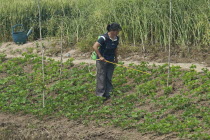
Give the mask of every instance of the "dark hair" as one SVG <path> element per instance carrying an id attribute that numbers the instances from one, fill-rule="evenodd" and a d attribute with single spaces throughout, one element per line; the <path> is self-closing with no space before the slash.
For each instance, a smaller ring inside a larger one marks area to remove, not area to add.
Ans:
<path id="1" fill-rule="evenodd" d="M 110 31 L 121 31 L 122 29 L 120 25 L 121 24 L 115 23 L 111 23 L 113 24 L 109 24 L 107 25 L 107 29 L 108 33 Z"/>

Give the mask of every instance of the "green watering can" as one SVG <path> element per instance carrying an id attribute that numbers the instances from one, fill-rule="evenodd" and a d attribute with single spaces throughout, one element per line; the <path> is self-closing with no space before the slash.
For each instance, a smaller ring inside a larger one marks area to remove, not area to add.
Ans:
<path id="1" fill-rule="evenodd" d="M 17 44 L 23 44 L 27 42 L 28 37 L 32 32 L 33 27 L 32 29 L 31 27 L 27 34 L 23 31 L 23 25 L 22 24 L 18 24 L 13 26 L 12 27 L 12 35 L 13 41 Z M 18 31 L 16 32 L 14 31 L 16 27 L 21 27 L 22 31 Z"/>

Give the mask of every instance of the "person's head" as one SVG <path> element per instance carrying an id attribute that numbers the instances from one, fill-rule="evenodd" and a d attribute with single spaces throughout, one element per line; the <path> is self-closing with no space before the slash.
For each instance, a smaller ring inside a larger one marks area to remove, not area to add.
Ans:
<path id="1" fill-rule="evenodd" d="M 121 24 L 115 23 L 110 23 L 112 24 L 108 24 L 107 27 L 107 31 L 111 33 L 113 36 L 117 36 L 122 29 L 120 25 Z"/>

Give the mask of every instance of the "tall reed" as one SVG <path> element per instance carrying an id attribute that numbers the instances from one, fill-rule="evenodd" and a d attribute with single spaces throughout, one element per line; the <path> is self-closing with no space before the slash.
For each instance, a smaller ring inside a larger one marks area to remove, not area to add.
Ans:
<path id="1" fill-rule="evenodd" d="M 143 50 L 149 49 L 150 45 L 154 45 L 158 48 L 161 48 L 166 51 L 169 40 L 168 34 L 169 34 L 169 0 L 41 0 L 42 6 L 41 8 L 42 12 L 42 28 L 43 37 L 59 37 L 59 28 L 61 24 L 61 18 L 64 25 L 64 35 L 68 40 L 69 42 L 74 44 L 85 39 L 97 38 L 99 34 L 106 32 L 105 28 L 108 22 L 117 22 L 121 24 L 123 29 L 121 36 L 121 42 L 123 43 L 143 46 Z M 196 46 L 208 47 L 209 43 L 208 28 L 209 28 L 208 17 L 209 8 L 207 0 L 201 0 L 197 1 L 193 0 L 177 0 L 172 2 L 172 35 L 171 42 L 173 47 L 178 45 L 182 47 L 187 47 L 190 49 Z M 38 16 L 38 10 L 34 0 L 6 0 L 8 1 L 0 0 L 1 3 L 0 8 L 0 41 L 11 41 L 11 26 L 19 23 L 24 24 L 25 28 L 28 29 L 32 26 L 34 27 L 34 32 L 30 39 L 31 40 L 39 39 Z"/>

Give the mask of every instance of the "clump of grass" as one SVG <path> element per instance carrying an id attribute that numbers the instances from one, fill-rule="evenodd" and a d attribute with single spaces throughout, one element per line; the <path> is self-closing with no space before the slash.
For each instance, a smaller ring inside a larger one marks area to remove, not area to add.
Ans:
<path id="1" fill-rule="evenodd" d="M 1 63 L 5 61 L 6 59 L 6 54 L 2 53 L 0 53 L 0 61 Z"/>

